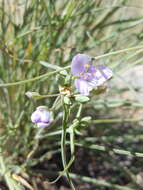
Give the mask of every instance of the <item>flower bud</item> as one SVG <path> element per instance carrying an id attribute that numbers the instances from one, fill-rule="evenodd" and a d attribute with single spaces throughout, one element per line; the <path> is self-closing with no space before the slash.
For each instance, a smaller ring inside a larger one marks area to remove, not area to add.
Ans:
<path id="1" fill-rule="evenodd" d="M 37 99 L 41 98 L 41 95 L 37 92 L 31 92 L 29 91 L 25 93 L 26 96 L 31 99 Z"/>
<path id="2" fill-rule="evenodd" d="M 51 112 L 49 112 L 45 106 L 41 106 L 37 107 L 36 111 L 32 113 L 34 114 L 31 115 L 31 119 L 33 123 L 37 124 L 38 129 L 39 128 L 43 128 L 49 125 L 50 125 L 50 124 L 52 121 L 52 117 Z"/>

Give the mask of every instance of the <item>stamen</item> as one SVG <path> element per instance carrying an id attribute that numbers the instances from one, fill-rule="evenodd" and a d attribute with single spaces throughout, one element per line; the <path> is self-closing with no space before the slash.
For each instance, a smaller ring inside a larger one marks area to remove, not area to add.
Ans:
<path id="1" fill-rule="evenodd" d="M 80 76 L 84 76 L 84 75 L 83 71 L 81 74 L 80 72 Z"/>
<path id="2" fill-rule="evenodd" d="M 84 64 L 84 67 L 89 68 L 90 66 L 90 64 Z"/>
<path id="3" fill-rule="evenodd" d="M 87 74 L 85 73 L 80 73 L 80 77 L 81 75 L 82 79 L 87 80 L 88 78 Z"/>

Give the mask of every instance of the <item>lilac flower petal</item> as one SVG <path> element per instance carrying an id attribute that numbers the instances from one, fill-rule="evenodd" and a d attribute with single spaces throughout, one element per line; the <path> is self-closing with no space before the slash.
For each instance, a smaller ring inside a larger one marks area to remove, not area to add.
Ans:
<path id="1" fill-rule="evenodd" d="M 41 118 L 41 122 L 45 122 L 43 123 L 49 122 L 50 118 L 50 114 L 49 111 L 45 110 L 39 110 L 40 118 Z"/>
<path id="2" fill-rule="evenodd" d="M 94 78 L 94 79 L 88 82 L 88 85 L 93 89 L 95 87 L 99 86 L 99 79 Z"/>
<path id="3" fill-rule="evenodd" d="M 42 122 L 38 122 L 40 123 L 37 123 L 37 127 L 39 128 L 43 128 L 49 125 L 50 123 L 51 122 L 46 123 Z"/>
<path id="4" fill-rule="evenodd" d="M 89 68 L 88 67 L 88 72 L 91 73 L 95 73 L 96 71 L 96 67 L 91 64 Z"/>
<path id="5" fill-rule="evenodd" d="M 103 77 L 107 80 L 111 78 L 113 76 L 113 72 L 106 66 L 104 66 L 100 65 L 99 67 L 98 65 L 98 68 Z"/>
<path id="6" fill-rule="evenodd" d="M 36 111 L 32 113 L 31 117 L 31 121 L 34 123 L 37 123 L 41 121 L 41 117 L 38 110 L 36 110 Z"/>
<path id="7" fill-rule="evenodd" d="M 77 54 L 77 55 L 73 57 L 71 67 L 71 71 L 74 76 L 80 76 L 80 74 L 85 72 L 87 68 L 87 66 L 90 66 L 91 62 L 91 57 L 88 56 L 84 54 Z"/>
<path id="8" fill-rule="evenodd" d="M 96 71 L 94 79 L 89 82 L 89 85 L 93 87 L 100 86 L 101 85 L 113 76 L 113 75 L 112 71 L 105 66 L 103 66 L 102 69 L 100 69 Z"/>
<path id="9" fill-rule="evenodd" d="M 76 88 L 80 93 L 81 95 L 88 96 L 90 91 L 94 88 L 90 85 L 89 85 L 88 81 L 80 79 L 75 79 L 75 83 L 74 83 Z"/>

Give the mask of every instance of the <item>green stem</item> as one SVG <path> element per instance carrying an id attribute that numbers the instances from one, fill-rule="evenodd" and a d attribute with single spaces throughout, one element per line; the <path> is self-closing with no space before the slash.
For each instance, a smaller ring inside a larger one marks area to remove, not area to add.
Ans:
<path id="1" fill-rule="evenodd" d="M 70 132 L 70 143 L 71 155 L 73 158 L 74 159 L 75 158 L 74 153 L 75 155 L 75 127 L 77 126 L 77 122 L 74 127 L 74 123 L 73 125 Z M 81 114 L 82 108 L 82 106 L 84 105 L 80 104 L 76 117 L 78 119 L 79 119 Z"/>
<path id="2" fill-rule="evenodd" d="M 93 150 L 97 150 L 105 152 L 109 152 L 109 151 L 116 154 L 122 155 L 126 155 L 130 156 L 143 158 L 143 153 L 131 151 L 121 149 L 106 147 L 107 146 L 98 145 L 94 144 L 90 145 L 83 143 L 75 143 L 76 146 L 85 147 Z"/>
<path id="3" fill-rule="evenodd" d="M 75 123 L 75 125 L 73 124 L 72 128 L 71 126 L 70 137 L 70 144 L 71 156 L 72 164 L 74 162 L 75 158 L 75 127 L 79 124 Z M 78 119 L 79 119 L 81 114 L 82 108 L 82 106 L 84 105 L 80 104 L 76 117 Z"/>
<path id="4" fill-rule="evenodd" d="M 70 146 L 71 154 L 71 158 L 72 156 L 74 160 L 75 159 L 75 155 L 74 157 L 75 151 L 75 134 L 74 129 L 73 127 L 70 133 Z"/>
<path id="5" fill-rule="evenodd" d="M 39 100 L 46 98 L 57 97 L 61 95 L 59 94 L 52 94 L 50 95 L 41 95 L 38 97 L 36 98 Z"/>
<path id="6" fill-rule="evenodd" d="M 124 186 L 113 184 L 109 183 L 111 182 L 107 182 L 104 180 L 98 180 L 98 179 L 85 176 L 78 175 L 73 173 L 70 173 L 71 178 L 73 179 L 77 179 L 84 182 L 89 183 L 95 184 L 96 185 L 100 187 L 100 186 L 107 187 L 111 190 L 111 189 L 118 190 L 136 190 L 130 187 Z"/>
<path id="7" fill-rule="evenodd" d="M 119 50 L 105 54 L 99 56 L 93 57 L 95 60 L 109 56 L 115 55 L 126 52 L 134 50 L 141 49 L 143 48 L 143 46 L 136 46 L 134 47 L 128 48 L 120 50 Z"/>
<path id="8" fill-rule="evenodd" d="M 66 157 L 65 152 L 66 146 L 65 148 L 66 134 L 66 129 L 67 125 L 66 127 L 67 116 L 68 117 L 66 112 L 66 108 L 64 104 L 64 111 L 63 120 L 62 131 L 61 146 L 62 156 L 62 160 L 64 168 L 65 168 L 66 164 Z"/>
<path id="9" fill-rule="evenodd" d="M 72 190 L 75 190 L 75 188 L 70 178 L 69 173 L 67 168 L 66 170 L 67 166 L 66 155 L 66 135 L 67 123 L 69 115 L 69 111 L 66 105 L 63 103 L 64 112 L 63 119 L 62 131 L 61 144 L 61 150 L 62 160 L 64 171 L 66 169 L 65 173 L 66 173 L 67 178 L 69 183 Z"/>
<path id="10" fill-rule="evenodd" d="M 98 124 L 103 123 L 107 124 L 106 123 L 108 124 L 109 123 L 117 123 L 128 122 L 132 122 L 130 123 L 134 122 L 135 122 L 135 123 L 143 120 L 143 118 L 128 118 L 124 119 L 125 118 L 121 119 L 111 119 L 97 120 L 91 120 L 91 123 Z"/>
<path id="11" fill-rule="evenodd" d="M 84 104 L 80 104 L 76 117 L 78 120 L 80 117 L 81 113 L 83 105 Z"/>
<path id="12" fill-rule="evenodd" d="M 65 168 L 62 172 L 59 172 L 60 175 L 53 181 L 47 183 L 49 184 L 53 184 L 57 182 L 66 172 L 71 166 L 74 160 L 73 156 Z"/>
<path id="13" fill-rule="evenodd" d="M 0 87 L 8 87 L 12 86 L 21 85 L 38 80 L 45 78 L 46 78 L 60 72 L 61 71 L 66 70 L 70 68 L 70 64 L 69 66 L 67 66 L 63 68 L 57 70 L 49 73 L 46 73 L 42 75 L 29 79 L 21 81 L 15 82 L 10 83 L 0 84 Z M 135 50 L 139 49 L 143 49 L 143 46 L 137 46 L 129 48 L 116 51 L 105 54 L 99 56 L 93 57 L 95 60 L 110 56 L 115 55 L 126 52 Z"/>
<path id="14" fill-rule="evenodd" d="M 52 111 L 57 107 L 57 103 L 58 105 L 60 100 L 60 95 L 59 97 L 58 95 L 54 102 L 51 108 L 49 109 Z"/>
<path id="15" fill-rule="evenodd" d="M 136 123 L 142 121 L 143 121 L 143 118 L 126 118 L 124 119 L 110 119 L 96 120 L 91 120 L 90 123 L 99 124 L 106 123 L 104 124 L 108 123 L 106 124 L 111 123 L 120 123 L 125 122 Z M 56 131 L 55 131 L 42 136 L 39 136 L 39 139 L 46 138 L 50 136 L 61 135 L 62 131 L 60 130 Z M 66 131 L 69 132 L 69 130 Z"/>
<path id="16" fill-rule="evenodd" d="M 31 82 L 33 82 L 37 80 L 38 80 L 51 76 L 64 70 L 66 70 L 70 68 L 70 66 L 66 66 L 66 67 L 59 69 L 55 71 L 49 72 L 51 73 L 46 73 L 42 75 L 29 79 L 21 81 L 15 82 L 10 83 L 0 84 L 0 87 L 8 87 L 12 86 L 21 85 Z"/>
<path id="17" fill-rule="evenodd" d="M 37 132 L 34 139 L 35 139 L 34 146 L 33 145 L 32 149 L 28 154 L 25 161 L 22 165 L 22 166 L 24 169 L 27 165 L 29 161 L 33 156 L 38 148 L 39 144 L 39 137 L 42 133 L 44 129 L 45 128 L 41 128 L 37 129 Z"/>

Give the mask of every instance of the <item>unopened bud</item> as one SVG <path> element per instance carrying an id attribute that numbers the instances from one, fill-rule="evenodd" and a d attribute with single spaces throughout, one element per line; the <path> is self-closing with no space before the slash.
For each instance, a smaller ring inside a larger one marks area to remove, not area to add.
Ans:
<path id="1" fill-rule="evenodd" d="M 25 93 L 26 96 L 31 99 L 37 99 L 41 98 L 41 95 L 37 92 L 31 92 L 29 91 Z"/>

